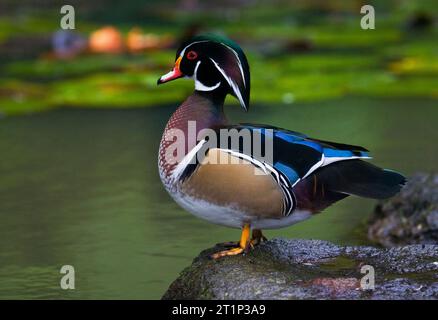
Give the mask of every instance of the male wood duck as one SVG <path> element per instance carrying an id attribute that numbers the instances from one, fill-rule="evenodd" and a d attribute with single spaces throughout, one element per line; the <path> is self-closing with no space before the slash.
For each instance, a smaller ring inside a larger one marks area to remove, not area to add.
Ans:
<path id="1" fill-rule="evenodd" d="M 299 133 L 267 125 L 249 124 L 229 125 L 223 110 L 224 101 L 227 94 L 235 96 L 245 111 L 249 109 L 250 91 L 250 74 L 248 62 L 241 48 L 231 40 L 214 35 L 201 35 L 193 38 L 182 45 L 177 51 L 174 68 L 158 80 L 158 84 L 184 77 L 194 79 L 196 89 L 176 110 L 166 125 L 159 149 L 159 173 L 165 187 L 175 201 L 185 209 L 197 216 L 217 224 L 242 229 L 240 241 L 227 250 L 213 254 L 213 258 L 241 254 L 265 239 L 261 230 L 285 227 L 309 218 L 334 203 L 351 195 L 377 199 L 388 198 L 397 193 L 405 183 L 405 178 L 397 172 L 380 168 L 362 160 L 370 158 L 367 150 L 363 147 L 325 141 L 311 138 Z M 256 134 L 266 141 L 272 141 L 273 161 L 267 161 L 252 150 L 245 150 L 241 144 L 231 146 L 228 142 L 205 147 L 210 140 L 197 137 L 203 131 L 216 132 L 233 129 L 239 133 L 244 130 L 254 138 Z M 182 139 L 183 153 L 174 161 L 176 148 L 174 143 Z M 205 161 L 219 158 L 220 161 Z M 251 227 L 253 231 L 250 239 Z"/>

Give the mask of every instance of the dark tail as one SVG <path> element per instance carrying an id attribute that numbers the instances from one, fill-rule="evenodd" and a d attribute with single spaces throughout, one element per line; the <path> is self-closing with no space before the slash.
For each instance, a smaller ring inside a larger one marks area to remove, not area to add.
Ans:
<path id="1" fill-rule="evenodd" d="M 376 199 L 383 199 L 388 198 L 398 193 L 406 182 L 406 178 L 401 174 L 391 170 L 383 169 L 361 160 L 345 160 L 331 164 L 316 171 L 315 174 L 317 178 L 324 182 L 325 187 L 329 190 L 340 193 L 347 194 Z"/>

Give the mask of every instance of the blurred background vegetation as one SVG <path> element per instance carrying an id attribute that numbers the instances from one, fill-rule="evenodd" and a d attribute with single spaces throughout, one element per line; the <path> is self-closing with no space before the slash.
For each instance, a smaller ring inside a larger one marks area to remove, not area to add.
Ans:
<path id="1" fill-rule="evenodd" d="M 176 82 L 171 88 L 156 88 L 156 78 L 171 66 L 176 45 L 183 39 L 194 33 L 205 31 L 224 33 L 240 43 L 248 54 L 252 72 L 252 102 L 257 103 L 283 103 L 319 101 L 353 95 L 385 97 L 438 97 L 438 75 L 436 14 L 438 6 L 437 1 L 386 0 L 382 1 L 298 0 L 257 1 L 253 0 L 213 1 L 184 0 L 176 1 L 90 1 L 80 0 L 72 2 L 76 15 L 76 29 L 68 34 L 59 33 L 60 11 L 63 1 L 48 0 L 30 1 L 3 0 L 0 5 L 0 111 L 4 114 L 19 114 L 59 107 L 109 107 L 120 108 L 153 106 L 181 100 L 193 86 L 185 81 Z M 373 4 L 376 11 L 376 30 L 362 30 L 360 26 L 360 7 L 365 4 Z M 70 39 L 84 40 L 86 48 L 76 50 Z M 92 38 L 104 46 L 93 50 Z M 103 29 L 106 25 L 115 27 Z"/>
<path id="2" fill-rule="evenodd" d="M 173 1 L 87 0 L 68 1 L 75 9 L 76 29 L 67 33 L 60 30 L 60 9 L 65 1 L 49 0 L 0 0 L 0 298 L 159 298 L 178 274 L 200 251 L 217 243 L 237 239 L 239 231 L 211 224 L 189 214 L 172 201 L 162 186 L 157 173 L 157 150 L 163 129 L 172 112 L 193 89 L 192 81 L 175 81 L 157 88 L 155 81 L 172 67 L 178 42 L 194 33 L 208 31 L 223 33 L 237 41 L 248 55 L 252 74 L 251 107 L 248 113 L 241 112 L 235 99 L 228 99 L 226 111 L 232 122 L 266 123 L 302 132 L 317 138 L 364 146 L 371 150 L 376 165 L 401 171 L 408 176 L 417 171 L 437 171 L 437 106 L 438 90 L 437 1 L 409 0 L 350 1 L 330 0 L 236 0 L 214 1 L 186 0 Z M 375 205 L 374 201 L 350 197 L 307 221 L 288 228 L 266 232 L 269 239 L 276 236 L 322 239 L 344 244 L 369 244 L 366 222 Z M 77 290 L 65 291 L 59 288 L 60 269 L 65 263 L 75 266 Z M 360 9 L 363 4 L 373 4 L 376 15 L 376 30 L 362 30 Z"/>

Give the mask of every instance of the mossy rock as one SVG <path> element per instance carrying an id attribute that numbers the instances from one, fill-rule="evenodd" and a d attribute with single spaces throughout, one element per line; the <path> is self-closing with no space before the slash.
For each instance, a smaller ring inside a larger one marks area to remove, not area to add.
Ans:
<path id="1" fill-rule="evenodd" d="M 220 245 L 203 251 L 193 262 L 191 266 L 185 269 L 164 294 L 163 299 L 438 299 L 438 245 L 416 245 L 387 249 L 360 246 L 356 247 L 340 246 L 322 240 L 295 240 L 277 238 L 264 243 L 245 255 L 227 257 L 216 260 L 210 258 L 210 254 L 225 249 Z M 374 267 L 375 285 L 372 290 L 361 285 L 365 264 Z"/>

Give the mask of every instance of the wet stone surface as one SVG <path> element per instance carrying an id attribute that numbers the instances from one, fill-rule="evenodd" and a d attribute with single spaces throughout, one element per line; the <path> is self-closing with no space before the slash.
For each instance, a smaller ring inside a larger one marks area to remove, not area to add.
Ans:
<path id="1" fill-rule="evenodd" d="M 318 240 L 301 240 L 276 238 L 261 244 L 246 255 L 234 256 L 213 260 L 209 257 L 212 253 L 225 249 L 219 245 L 204 251 L 181 274 L 170 286 L 162 299 L 438 299 L 438 245 L 415 245 L 386 249 L 367 247 L 338 246 L 329 242 Z M 368 265 L 374 267 L 375 281 L 375 290 L 365 289 L 361 284 L 361 280 Z"/>

